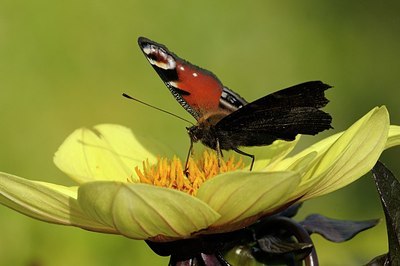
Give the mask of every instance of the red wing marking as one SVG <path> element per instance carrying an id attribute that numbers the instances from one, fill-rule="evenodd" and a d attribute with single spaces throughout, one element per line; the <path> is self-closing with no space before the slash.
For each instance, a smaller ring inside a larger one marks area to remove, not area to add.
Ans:
<path id="1" fill-rule="evenodd" d="M 182 59 L 170 51 L 163 45 L 155 42 L 141 36 L 138 41 L 140 47 L 148 60 L 168 88 L 179 103 L 192 115 L 198 120 L 205 116 L 208 116 L 213 113 L 229 114 L 248 103 L 237 94 L 223 86 L 219 79 L 211 72 L 196 66 Z"/>
<path id="2" fill-rule="evenodd" d="M 174 82 L 177 88 L 189 93 L 190 94 L 185 95 L 181 95 L 184 99 L 192 108 L 196 110 L 200 117 L 204 116 L 207 112 L 213 112 L 217 111 L 221 109 L 219 105 L 220 99 L 222 92 L 223 87 L 221 83 L 215 76 L 211 75 L 203 70 L 186 63 L 179 60 L 176 65 L 176 70 L 178 74 L 178 81 Z"/>

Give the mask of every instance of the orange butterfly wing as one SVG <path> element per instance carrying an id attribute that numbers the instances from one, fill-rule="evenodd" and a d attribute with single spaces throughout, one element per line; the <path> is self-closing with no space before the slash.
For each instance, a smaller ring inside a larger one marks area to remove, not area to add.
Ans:
<path id="1" fill-rule="evenodd" d="M 212 113 L 222 113 L 229 114 L 248 103 L 237 94 L 225 87 L 215 75 L 209 71 L 194 65 L 182 59 L 170 51 L 163 45 L 155 42 L 141 36 L 138 40 L 139 45 L 146 57 L 178 102 L 193 116 L 198 120 Z"/>

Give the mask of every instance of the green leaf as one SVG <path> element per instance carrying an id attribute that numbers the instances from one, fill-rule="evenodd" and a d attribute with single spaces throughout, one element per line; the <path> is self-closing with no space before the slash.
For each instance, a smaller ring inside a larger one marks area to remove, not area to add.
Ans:
<path id="1" fill-rule="evenodd" d="M 0 173 L 0 203 L 10 208 L 23 214 L 42 221 L 58 224 L 75 226 L 94 231 L 115 233 L 115 231 L 111 228 L 104 226 L 89 218 L 83 213 L 76 201 L 77 191 L 77 187 L 71 188 L 48 183 L 32 181 L 8 174 L 4 173 Z"/>
<path id="2" fill-rule="evenodd" d="M 198 199 L 185 193 L 175 190 L 143 184 L 132 184 L 116 182 L 98 181 L 100 182 L 86 183 L 80 187 L 78 193 L 78 201 L 83 210 L 94 219 L 103 224 L 114 227 L 121 234 L 134 239 L 145 239 L 161 235 L 168 237 L 179 237 L 181 238 L 190 237 L 192 233 L 206 228 L 218 219 L 220 215 L 204 203 Z"/>
<path id="3" fill-rule="evenodd" d="M 156 156 L 149 152 L 141 143 L 135 135 L 128 129 L 122 126 L 116 125 L 103 124 L 94 127 L 94 131 L 84 128 L 78 129 L 71 134 L 63 143 L 55 154 L 54 159 L 55 164 L 64 172 L 79 183 L 102 180 L 126 181 L 128 178 L 137 179 L 134 169 L 137 166 L 141 165 L 143 161 L 147 159 L 152 163 L 156 163 Z"/>
<path id="4" fill-rule="evenodd" d="M 258 172 L 238 171 L 219 175 L 205 182 L 198 191 L 197 197 L 206 203 L 219 213 L 221 214 L 221 218 L 214 224 L 214 226 L 241 221 L 254 215 L 269 212 L 286 203 L 287 198 L 299 183 L 301 177 L 294 172 Z"/>

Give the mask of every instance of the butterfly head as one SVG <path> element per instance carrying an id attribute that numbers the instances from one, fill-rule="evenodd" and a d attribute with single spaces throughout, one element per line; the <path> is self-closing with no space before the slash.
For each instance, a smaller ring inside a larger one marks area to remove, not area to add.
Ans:
<path id="1" fill-rule="evenodd" d="M 201 136 L 199 136 L 200 130 L 199 132 L 199 128 L 196 124 L 195 126 L 187 127 L 186 128 L 187 131 L 190 138 L 192 142 L 198 142 L 201 138 Z"/>
<path id="2" fill-rule="evenodd" d="M 206 118 L 204 117 L 199 120 L 197 125 L 192 126 L 186 128 L 189 136 L 192 142 L 196 142 L 200 141 L 207 146 L 213 149 L 217 149 L 217 143 L 218 135 L 215 128 L 215 124 L 222 118 L 227 114 L 222 113 L 218 113 L 210 116 Z"/>

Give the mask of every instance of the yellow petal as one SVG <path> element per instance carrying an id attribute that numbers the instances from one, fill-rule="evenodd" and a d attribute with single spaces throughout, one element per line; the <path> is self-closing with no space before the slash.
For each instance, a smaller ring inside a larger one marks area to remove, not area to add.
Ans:
<path id="1" fill-rule="evenodd" d="M 319 153 L 317 159 L 314 163 L 314 167 L 304 175 L 302 182 L 296 193 L 302 193 L 309 188 L 311 188 L 301 200 L 304 200 L 325 194 L 341 188 L 354 181 L 372 169 L 384 149 L 387 140 L 389 128 L 389 118 L 388 113 L 385 107 L 375 108 L 354 124 L 334 141 L 331 146 L 326 146 L 327 142 L 323 142 L 322 148 L 316 149 Z"/>
<path id="2" fill-rule="evenodd" d="M 394 146 L 400 145 L 400 126 L 391 125 L 389 130 L 389 134 L 388 139 L 385 146 L 385 149 L 390 148 Z"/>
<path id="3" fill-rule="evenodd" d="M 305 157 L 309 156 L 314 153 L 314 160 L 317 160 L 336 140 L 345 132 L 340 132 L 324 139 L 314 144 L 306 149 L 295 155 L 291 157 L 285 158 L 285 159 L 274 164 L 268 166 L 266 170 L 273 171 L 292 170 L 291 164 L 292 165 L 299 161 L 303 161 Z M 387 141 L 385 145 L 385 149 L 391 148 L 391 147 L 400 145 L 400 126 L 392 125 L 390 127 Z"/>
<path id="4" fill-rule="evenodd" d="M 122 126 L 116 125 L 105 124 L 96 126 L 91 130 L 82 128 L 75 131 L 66 139 L 55 154 L 54 159 L 55 164 L 64 172 L 79 183 L 101 180 L 108 180 L 125 181 L 129 178 L 137 178 L 133 171 L 136 165 L 141 165 L 146 158 L 151 162 L 156 162 L 156 157 L 151 153 L 141 144 L 143 140 L 139 140 L 129 129 Z"/>
<path id="5" fill-rule="evenodd" d="M 115 231 L 111 228 L 104 226 L 89 218 L 83 213 L 76 201 L 77 192 L 77 188 L 70 188 L 48 183 L 31 181 L 19 177 L 4 173 L 0 173 L 0 203 L 14 210 L 33 218 L 47 222 L 65 225 L 71 225 L 94 231 L 113 233 Z"/>
<path id="6" fill-rule="evenodd" d="M 145 239 L 161 235 L 169 237 L 179 237 L 183 238 L 188 237 L 194 232 L 198 231 L 207 227 L 218 219 L 221 216 L 204 203 L 194 197 L 182 192 L 170 189 L 143 184 L 131 184 L 125 183 L 100 181 L 100 182 L 87 183 L 81 186 L 78 193 L 78 200 L 83 210 L 96 220 L 106 225 L 115 227 L 120 233 L 128 237 L 136 239 Z"/>
<path id="7" fill-rule="evenodd" d="M 344 132 L 341 132 L 326 138 L 314 144 L 293 156 L 284 159 L 280 161 L 273 165 L 267 167 L 267 170 L 272 171 L 281 171 L 285 170 L 289 168 L 297 162 L 304 160 L 304 158 L 313 158 L 310 162 L 315 160 L 329 148 Z M 309 161 L 309 159 L 306 160 Z"/>
<path id="8" fill-rule="evenodd" d="M 287 198 L 299 183 L 300 177 L 296 172 L 258 172 L 238 171 L 219 175 L 213 178 L 204 183 L 197 192 L 197 197 L 206 203 L 219 213 L 221 214 L 221 218 L 214 224 L 215 226 L 227 223 L 237 222 L 257 214 L 264 213 L 276 208 L 282 204 L 286 203 Z"/>
<path id="9" fill-rule="evenodd" d="M 268 166 L 268 169 L 277 163 L 281 160 L 288 154 L 291 152 L 298 142 L 300 138 L 299 134 L 294 141 L 290 141 L 277 140 L 272 144 L 268 146 L 258 147 L 247 148 L 246 151 L 247 153 L 255 155 L 255 162 L 253 168 L 254 171 L 263 170 Z"/>

